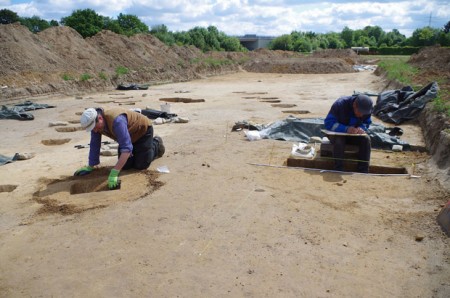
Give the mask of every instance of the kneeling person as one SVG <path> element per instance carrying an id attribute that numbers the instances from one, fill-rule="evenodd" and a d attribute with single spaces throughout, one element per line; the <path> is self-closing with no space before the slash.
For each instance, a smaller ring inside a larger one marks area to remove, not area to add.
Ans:
<path id="1" fill-rule="evenodd" d="M 118 177 L 121 170 L 133 168 L 140 170 L 147 169 L 153 160 L 164 155 L 165 149 L 162 139 L 158 136 L 153 137 L 153 128 L 151 120 L 145 116 L 137 112 L 120 108 L 105 109 L 99 108 L 89 108 L 84 111 L 80 120 L 81 126 L 91 133 L 90 148 L 88 161 L 88 165 L 77 170 L 74 175 L 79 176 L 91 173 L 96 165 L 100 164 L 100 151 L 102 134 L 118 142 L 119 146 L 119 155 L 117 163 L 111 171 L 108 180 L 108 188 L 113 189 L 118 186 Z"/>

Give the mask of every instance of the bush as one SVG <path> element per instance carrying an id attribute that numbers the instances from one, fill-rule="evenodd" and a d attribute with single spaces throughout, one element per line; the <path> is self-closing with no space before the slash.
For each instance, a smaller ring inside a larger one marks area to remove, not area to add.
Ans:
<path id="1" fill-rule="evenodd" d="M 73 80 L 73 77 L 68 74 L 64 74 L 63 73 L 62 78 L 64 81 L 68 81 Z"/>
<path id="2" fill-rule="evenodd" d="M 116 74 L 120 76 L 120 75 L 124 75 L 129 73 L 129 69 L 125 67 L 122 66 L 118 66 L 115 71 L 116 71 Z"/>
<path id="3" fill-rule="evenodd" d="M 376 55 L 410 55 L 418 53 L 420 49 L 420 47 L 370 47 L 369 50 L 369 54 Z M 362 51 L 361 54 L 365 54 Z"/>
<path id="4" fill-rule="evenodd" d="M 447 117 L 450 117 L 450 103 L 447 101 L 443 100 L 440 93 L 443 91 L 439 91 L 438 95 L 433 101 L 433 109 L 438 112 L 443 113 L 445 113 Z M 447 90 L 446 92 L 448 92 Z"/>
<path id="5" fill-rule="evenodd" d="M 86 81 L 90 79 L 91 77 L 91 75 L 86 73 L 85 73 L 81 75 L 80 78 L 81 81 Z"/>
<path id="6" fill-rule="evenodd" d="M 101 72 L 98 74 L 99 78 L 100 78 L 104 80 L 107 80 L 107 75 L 103 72 Z"/>

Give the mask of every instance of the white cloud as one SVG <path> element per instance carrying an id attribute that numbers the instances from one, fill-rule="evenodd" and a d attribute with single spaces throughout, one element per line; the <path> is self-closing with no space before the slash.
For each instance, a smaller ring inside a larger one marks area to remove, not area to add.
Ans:
<path id="1" fill-rule="evenodd" d="M 450 7 L 447 0 L 423 0 L 409 1 L 399 0 L 395 1 L 383 0 L 368 1 L 344 0 L 313 1 L 293 0 L 141 0 L 77 0 L 41 0 L 37 1 L 15 0 L 0 0 L 0 9 L 5 8 L 15 11 L 20 16 L 29 17 L 35 15 L 48 20 L 54 19 L 59 21 L 62 17 L 69 16 L 74 10 L 89 8 L 104 16 L 115 17 L 120 13 L 136 15 L 149 26 L 164 24 L 172 31 L 185 31 L 197 26 L 206 27 L 212 25 L 229 35 L 257 34 L 262 35 L 275 35 L 288 34 L 293 31 L 312 31 L 317 33 L 334 32 L 339 32 L 346 26 L 354 30 L 363 28 L 369 25 L 373 26 L 378 25 L 386 31 L 397 29 L 404 34 L 409 35 L 416 29 L 427 26 L 430 22 L 433 27 L 441 27 L 450 20 Z"/>

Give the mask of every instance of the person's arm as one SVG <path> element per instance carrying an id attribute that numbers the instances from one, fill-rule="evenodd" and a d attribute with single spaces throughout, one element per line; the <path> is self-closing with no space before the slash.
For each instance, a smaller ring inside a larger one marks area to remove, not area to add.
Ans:
<path id="1" fill-rule="evenodd" d="M 92 167 L 98 165 L 100 162 L 100 152 L 102 135 L 93 131 L 91 131 L 90 147 L 89 152 L 88 165 Z"/>
<path id="2" fill-rule="evenodd" d="M 131 154 L 131 152 L 122 152 L 115 166 L 114 167 L 115 170 L 120 171 L 126 163 Z"/>
<path id="3" fill-rule="evenodd" d="M 131 155 L 133 147 L 131 142 L 131 138 L 128 129 L 128 121 L 124 113 L 114 119 L 112 129 L 116 137 L 119 144 L 120 156 L 116 164 L 113 169 L 112 168 L 108 177 L 108 188 L 113 189 L 117 188 L 119 184 L 120 185 L 118 177 L 121 170 L 124 166 Z"/>
<path id="4" fill-rule="evenodd" d="M 359 126 L 366 132 L 367 132 L 369 127 L 371 124 L 372 123 L 371 116 L 368 116 L 367 118 L 363 120 L 361 125 Z"/>
<path id="5" fill-rule="evenodd" d="M 347 132 L 348 128 L 346 125 L 339 123 L 336 117 L 330 111 L 324 121 L 325 127 L 327 130 L 336 132 L 345 133 Z"/>
<path id="6" fill-rule="evenodd" d="M 128 121 L 126 116 L 124 114 L 120 115 L 114 120 L 112 129 L 116 137 L 119 144 L 120 156 L 114 168 L 119 171 L 121 170 L 132 153 L 133 147 L 131 140 L 131 137 L 128 130 Z"/>
<path id="7" fill-rule="evenodd" d="M 100 162 L 99 156 L 100 154 L 101 138 L 101 134 L 91 131 L 90 148 L 89 150 L 88 165 L 80 168 L 73 174 L 76 176 L 83 176 L 89 174 L 94 170 L 94 166 L 98 165 Z"/>

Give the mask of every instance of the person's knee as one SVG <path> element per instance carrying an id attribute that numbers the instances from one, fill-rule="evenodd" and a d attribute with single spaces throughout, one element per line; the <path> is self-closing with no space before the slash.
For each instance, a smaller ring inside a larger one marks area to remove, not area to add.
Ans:
<path id="1" fill-rule="evenodd" d="M 134 165 L 134 168 L 138 170 L 144 170 L 148 168 L 149 168 L 150 164 L 151 163 L 146 162 L 145 163 L 141 163 L 137 164 Z"/>

